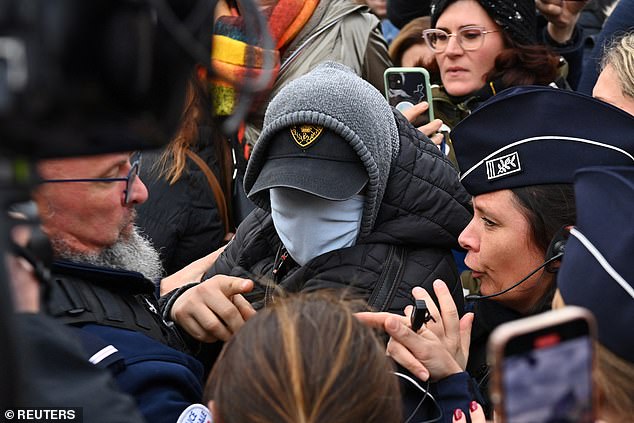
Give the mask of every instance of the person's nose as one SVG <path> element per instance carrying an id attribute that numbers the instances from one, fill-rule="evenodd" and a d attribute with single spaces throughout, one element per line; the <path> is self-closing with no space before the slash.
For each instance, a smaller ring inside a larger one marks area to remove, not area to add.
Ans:
<path id="1" fill-rule="evenodd" d="M 460 246 L 468 251 L 472 251 L 475 252 L 479 251 L 479 237 L 477 233 L 476 224 L 476 218 L 474 217 L 461 233 L 458 239 Z"/>
<path id="2" fill-rule="evenodd" d="M 444 53 L 449 56 L 458 56 L 463 54 L 464 50 L 460 44 L 458 39 L 460 37 L 457 33 L 456 35 L 449 37 L 449 39 L 445 50 Z"/>
<path id="3" fill-rule="evenodd" d="M 129 198 L 129 204 L 141 204 L 148 200 L 149 195 L 148 190 L 146 186 L 141 179 L 140 176 L 137 176 L 134 181 L 131 188 L 131 192 Z"/>

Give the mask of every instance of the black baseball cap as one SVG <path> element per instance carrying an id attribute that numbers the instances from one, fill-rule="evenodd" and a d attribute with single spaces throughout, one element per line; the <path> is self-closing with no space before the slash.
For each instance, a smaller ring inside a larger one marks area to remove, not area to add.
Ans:
<path id="1" fill-rule="evenodd" d="M 346 200 L 359 193 L 368 181 L 368 174 L 359 156 L 345 139 L 325 127 L 316 125 L 296 125 L 281 130 L 270 139 L 263 166 L 250 191 L 248 197 L 270 188 L 285 187 L 292 188 L 330 200 Z"/>

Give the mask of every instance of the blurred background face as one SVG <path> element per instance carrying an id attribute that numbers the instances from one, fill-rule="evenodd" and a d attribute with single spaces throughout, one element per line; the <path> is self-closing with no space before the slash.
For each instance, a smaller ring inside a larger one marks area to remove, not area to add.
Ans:
<path id="1" fill-rule="evenodd" d="M 386 17 L 387 15 L 387 0 L 365 0 L 365 2 L 375 15 L 382 19 Z"/>
<path id="2" fill-rule="evenodd" d="M 475 0 L 459 0 L 446 8 L 438 20 L 436 28 L 441 29 L 450 34 L 457 34 L 460 29 L 469 26 L 483 27 L 486 31 L 497 30 L 501 32 L 484 34 L 484 40 L 482 46 L 474 51 L 464 51 L 458 41 L 457 37 L 451 37 L 448 45 L 442 53 L 436 53 L 436 60 L 440 70 L 440 75 L 445 89 L 450 95 L 457 96 L 467 95 L 481 88 L 486 83 L 486 76 L 494 67 L 495 59 L 504 48 L 504 42 L 502 36 L 502 29 L 491 19 L 483 8 Z"/>
<path id="3" fill-rule="evenodd" d="M 480 290 L 482 295 L 487 295 L 502 291 L 519 281 L 544 262 L 545 252 L 539 249 L 532 238 L 530 225 L 513 193 L 509 190 L 502 190 L 479 195 L 473 198 L 474 217 L 458 238 L 460 245 L 468 251 L 464 262 L 473 272 L 473 276 L 481 282 Z M 544 270 L 538 272 L 518 287 L 494 299 L 519 312 L 528 312 L 547 290 L 552 279 L 552 275 L 545 276 L 546 280 L 541 279 Z"/>
<path id="4" fill-rule="evenodd" d="M 594 97 L 613 105 L 627 112 L 632 115 L 634 115 L 634 98 L 624 95 L 617 73 L 611 65 L 607 65 L 603 71 L 600 74 L 593 90 L 593 97 Z"/>
<path id="5" fill-rule="evenodd" d="M 420 42 L 422 43 L 413 44 L 403 52 L 401 60 L 401 65 L 404 67 L 411 67 L 420 66 L 428 68 L 430 63 L 432 63 L 435 59 L 434 54 L 424 42 Z"/>

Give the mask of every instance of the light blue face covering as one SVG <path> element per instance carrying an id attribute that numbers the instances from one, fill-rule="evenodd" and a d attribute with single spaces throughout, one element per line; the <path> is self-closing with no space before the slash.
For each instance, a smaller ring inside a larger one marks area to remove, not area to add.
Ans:
<path id="1" fill-rule="evenodd" d="M 302 266 L 314 258 L 324 253 L 354 245 L 358 235 L 364 206 L 365 197 L 358 194 L 347 200 L 339 201 L 327 200 L 292 188 L 271 188 L 270 193 L 271 213 L 275 228 L 282 242 L 293 259 Z"/>

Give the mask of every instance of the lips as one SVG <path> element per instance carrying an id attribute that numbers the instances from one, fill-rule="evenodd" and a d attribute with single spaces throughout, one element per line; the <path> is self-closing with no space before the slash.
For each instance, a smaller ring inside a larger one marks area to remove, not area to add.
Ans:
<path id="1" fill-rule="evenodd" d="M 464 68 L 456 66 L 452 66 L 452 67 L 447 68 L 445 72 L 446 75 L 453 76 L 458 75 L 462 73 L 468 72 L 468 70 Z"/>
<path id="2" fill-rule="evenodd" d="M 484 274 L 484 272 L 474 269 L 474 266 L 472 266 L 468 263 L 470 258 L 468 254 L 465 258 L 465 265 L 471 270 L 473 279 L 474 278 L 479 278 L 483 276 Z"/>
<path id="3" fill-rule="evenodd" d="M 472 277 L 475 278 L 480 278 L 485 274 L 482 272 L 480 272 L 472 270 Z"/>

